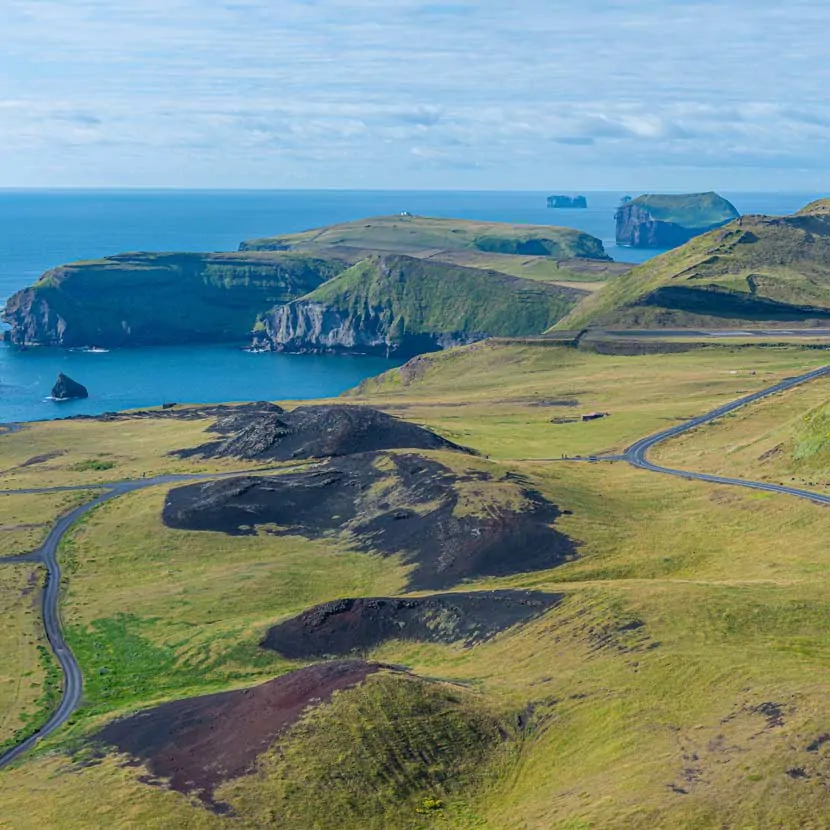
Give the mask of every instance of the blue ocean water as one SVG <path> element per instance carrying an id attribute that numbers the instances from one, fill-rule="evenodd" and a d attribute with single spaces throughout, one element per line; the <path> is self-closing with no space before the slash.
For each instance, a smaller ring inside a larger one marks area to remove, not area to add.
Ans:
<path id="1" fill-rule="evenodd" d="M 619 249 L 614 244 L 614 211 L 624 192 L 588 192 L 588 210 L 548 210 L 545 192 L 245 191 L 0 191 L 0 304 L 16 291 L 32 283 L 44 270 L 63 263 L 126 251 L 234 251 L 243 239 L 291 232 L 372 216 L 408 211 L 414 214 L 523 223 L 554 224 L 579 228 L 602 239 L 609 254 L 620 261 L 643 261 L 657 252 Z M 0 422 L 43 419 L 159 404 L 165 401 L 206 402 L 285 398 L 300 399 L 334 395 L 396 363 L 379 358 L 252 355 L 230 347 L 185 347 L 124 350 L 95 354 L 34 349 L 21 353 L 0 345 Z M 819 194 L 726 194 L 741 212 L 780 214 L 795 211 Z M 45 400 L 59 370 L 71 375 L 89 387 L 91 396 L 87 401 L 59 404 Z"/>

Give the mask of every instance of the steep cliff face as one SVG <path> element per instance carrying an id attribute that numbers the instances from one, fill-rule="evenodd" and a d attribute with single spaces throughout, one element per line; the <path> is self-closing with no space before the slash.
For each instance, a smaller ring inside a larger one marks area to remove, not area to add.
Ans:
<path id="1" fill-rule="evenodd" d="M 569 311 L 584 296 L 582 292 L 515 278 L 498 273 L 399 256 L 373 257 L 361 262 L 306 297 L 272 310 L 266 317 L 264 329 L 255 335 L 254 347 L 267 350 L 299 352 L 381 353 L 408 356 L 473 342 L 490 336 L 539 334 Z"/>
<path id="2" fill-rule="evenodd" d="M 616 213 L 616 240 L 618 245 L 640 248 L 674 248 L 685 244 L 693 238 L 723 225 L 737 218 L 739 214 L 731 203 L 714 193 L 681 195 L 645 195 L 629 201 L 619 207 Z"/>
<path id="3" fill-rule="evenodd" d="M 259 315 L 276 305 L 304 295 L 346 268 L 348 263 L 293 254 L 125 254 L 94 261 L 71 264 L 49 271 L 34 285 L 10 297 L 2 317 L 11 327 L 7 338 L 17 345 L 86 346 L 95 345 L 108 347 L 205 342 L 245 342 Z"/>

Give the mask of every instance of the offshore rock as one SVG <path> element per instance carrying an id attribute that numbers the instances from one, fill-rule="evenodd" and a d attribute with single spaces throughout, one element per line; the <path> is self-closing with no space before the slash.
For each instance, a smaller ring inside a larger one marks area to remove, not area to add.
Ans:
<path id="1" fill-rule="evenodd" d="M 85 386 L 75 381 L 63 373 L 59 373 L 57 380 L 52 390 L 52 398 L 57 401 L 63 401 L 77 399 L 84 399 L 89 397 L 88 391 Z"/>
<path id="2" fill-rule="evenodd" d="M 576 209 L 587 209 L 588 205 L 586 197 L 582 195 L 572 197 L 564 195 L 555 195 L 548 197 L 547 202 L 548 208 L 557 209 L 575 208 Z"/>

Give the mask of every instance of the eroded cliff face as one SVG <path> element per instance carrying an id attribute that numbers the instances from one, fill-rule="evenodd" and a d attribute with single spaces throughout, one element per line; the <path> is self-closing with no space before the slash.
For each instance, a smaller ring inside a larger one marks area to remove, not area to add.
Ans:
<path id="1" fill-rule="evenodd" d="M 298 255 L 190 254 L 141 253 L 110 256 L 100 260 L 70 264 L 48 271 L 36 284 L 11 296 L 1 317 L 10 327 L 6 340 L 17 345 L 43 345 L 65 347 L 93 346 L 116 347 L 224 342 L 244 343 L 259 315 L 280 304 L 303 296 L 346 268 L 348 263 Z"/>
<path id="2" fill-rule="evenodd" d="M 253 348 L 257 350 L 298 353 L 337 353 L 394 355 L 406 357 L 466 344 L 485 338 L 486 334 L 474 334 L 459 332 L 420 334 L 408 334 L 391 318 L 387 309 L 366 307 L 356 314 L 350 314 L 318 302 L 300 300 L 275 309 L 265 318 L 265 329 L 254 334 Z"/>
<path id="3" fill-rule="evenodd" d="M 677 247 L 686 243 L 696 236 L 714 228 L 706 228 L 702 230 L 691 230 L 680 225 L 655 219 L 647 209 L 635 204 L 625 204 L 618 209 L 616 215 L 616 239 L 618 244 L 638 248 L 650 248 L 665 249 Z"/>
<path id="4" fill-rule="evenodd" d="M 37 296 L 36 292 L 30 289 L 26 289 L 17 293 L 8 300 L 2 319 L 12 327 L 6 334 L 7 341 L 19 346 L 38 344 L 53 346 L 74 345 L 66 341 L 67 323 L 63 317 L 52 308 L 46 300 Z"/>

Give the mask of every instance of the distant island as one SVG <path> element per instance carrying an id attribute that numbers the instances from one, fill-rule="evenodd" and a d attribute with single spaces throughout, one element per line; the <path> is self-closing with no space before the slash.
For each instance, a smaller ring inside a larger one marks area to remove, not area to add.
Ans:
<path id="1" fill-rule="evenodd" d="M 735 207 L 728 201 L 714 192 L 677 195 L 651 194 L 642 195 L 634 199 L 624 200 L 616 212 L 616 241 L 618 245 L 640 248 L 670 249 L 684 244 L 695 237 L 724 225 L 740 216 Z"/>
<path id="2" fill-rule="evenodd" d="M 582 195 L 572 197 L 564 195 L 553 195 L 548 197 L 547 202 L 548 208 L 557 209 L 565 209 L 569 208 L 584 209 L 588 208 L 587 198 Z"/>

